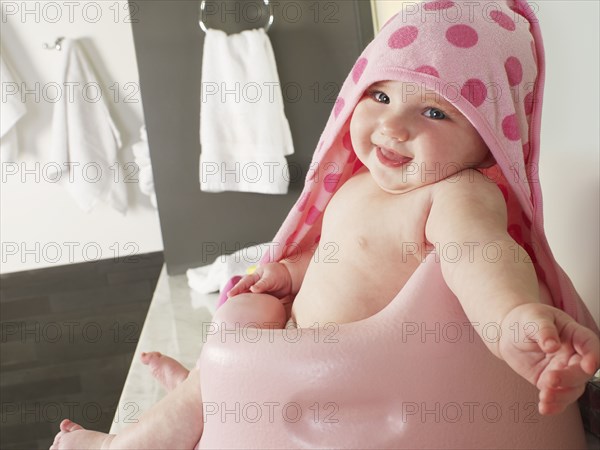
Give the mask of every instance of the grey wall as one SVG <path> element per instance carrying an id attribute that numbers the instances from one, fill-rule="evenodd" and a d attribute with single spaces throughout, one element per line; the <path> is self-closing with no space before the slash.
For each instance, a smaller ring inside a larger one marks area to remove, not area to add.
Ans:
<path id="1" fill-rule="evenodd" d="M 291 128 L 296 153 L 286 158 L 293 172 L 288 195 L 270 195 L 232 192 L 216 193 L 201 192 L 199 186 L 199 132 L 201 71 L 204 34 L 197 23 L 200 1 L 130 0 L 130 6 L 137 9 L 137 22 L 132 25 L 163 240 L 168 273 L 172 275 L 182 273 L 188 268 L 211 263 L 218 254 L 227 254 L 246 246 L 271 240 L 301 192 L 310 160 L 342 84 L 363 49 L 374 36 L 369 0 L 308 1 L 292 0 L 273 1 L 275 16 L 269 34 L 277 62 L 281 85 L 284 89 L 285 112 Z M 254 20 L 257 7 L 250 8 L 239 0 L 237 7 L 239 12 L 222 17 L 223 11 L 236 11 L 236 2 L 208 1 L 211 14 L 206 14 L 206 25 L 232 33 L 261 26 L 268 17 L 266 7 L 263 16 Z M 263 1 L 246 0 L 262 7 Z"/>

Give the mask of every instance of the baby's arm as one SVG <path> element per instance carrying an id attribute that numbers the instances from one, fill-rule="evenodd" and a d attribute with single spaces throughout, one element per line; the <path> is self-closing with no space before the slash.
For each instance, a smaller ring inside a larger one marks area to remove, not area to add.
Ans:
<path id="1" fill-rule="evenodd" d="M 458 248 L 458 257 L 451 260 L 444 257 L 444 251 L 440 252 L 442 274 L 448 286 L 458 298 L 469 319 L 482 325 L 489 323 L 499 324 L 509 311 L 521 304 L 539 302 L 539 287 L 533 264 L 525 261 L 526 252 L 517 245 L 507 232 L 507 212 L 503 197 L 496 185 L 474 169 L 459 173 L 458 181 L 441 180 L 434 186 L 432 203 L 425 230 L 426 239 L 438 248 Z M 491 343 L 484 339 L 490 350 L 498 357 L 497 343 Z"/>
<path id="2" fill-rule="evenodd" d="M 285 266 L 290 274 L 291 280 L 291 295 L 294 296 L 299 292 L 301 286 L 308 267 L 318 245 L 319 244 L 314 244 L 313 246 L 305 250 L 301 251 L 289 258 L 281 260 L 281 264 Z"/>
<path id="3" fill-rule="evenodd" d="M 539 411 L 543 414 L 558 413 L 580 396 L 585 384 L 599 364 L 600 343 L 592 331 L 575 322 L 570 316 L 556 308 L 540 303 L 537 277 L 532 263 L 524 261 L 526 254 L 507 233 L 507 215 L 504 199 L 495 184 L 484 178 L 478 171 L 463 171 L 458 182 L 441 181 L 435 187 L 425 232 L 427 240 L 443 248 L 449 244 L 460 247 L 463 256 L 457 260 L 447 261 L 441 254 L 441 268 L 445 281 L 458 298 L 467 316 L 481 336 L 484 324 L 493 323 L 500 327 L 501 338 L 492 340 L 482 337 L 484 343 L 495 355 L 509 364 L 511 368 L 540 389 Z"/>
<path id="4" fill-rule="evenodd" d="M 228 293 L 228 298 L 245 292 L 260 293 L 269 293 L 281 299 L 288 296 L 293 298 L 298 292 L 303 281 L 308 266 L 318 244 L 315 245 L 309 249 L 302 251 L 298 251 L 291 256 L 282 260 L 278 263 L 269 263 L 259 266 L 253 273 L 242 278 Z"/>

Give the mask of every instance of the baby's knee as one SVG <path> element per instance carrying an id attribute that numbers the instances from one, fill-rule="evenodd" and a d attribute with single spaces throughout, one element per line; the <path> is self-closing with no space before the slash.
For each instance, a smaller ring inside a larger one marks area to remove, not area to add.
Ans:
<path id="1" fill-rule="evenodd" d="M 222 323 L 232 327 L 237 325 L 241 328 L 245 327 L 264 328 L 284 328 L 286 319 L 286 313 L 285 308 L 281 302 L 276 297 L 266 294 L 259 294 L 245 293 L 229 298 L 216 312 L 212 320 L 219 325 Z"/>

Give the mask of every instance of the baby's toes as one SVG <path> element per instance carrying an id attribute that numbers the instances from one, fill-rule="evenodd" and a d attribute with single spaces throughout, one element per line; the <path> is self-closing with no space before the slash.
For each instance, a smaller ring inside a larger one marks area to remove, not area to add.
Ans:
<path id="1" fill-rule="evenodd" d="M 83 427 L 76 423 L 68 419 L 64 419 L 60 424 L 60 427 L 61 431 L 66 433 L 72 431 L 85 429 Z"/>
<path id="2" fill-rule="evenodd" d="M 142 352 L 140 356 L 140 358 L 143 364 L 148 365 L 153 359 L 161 357 L 163 355 L 159 352 Z"/>

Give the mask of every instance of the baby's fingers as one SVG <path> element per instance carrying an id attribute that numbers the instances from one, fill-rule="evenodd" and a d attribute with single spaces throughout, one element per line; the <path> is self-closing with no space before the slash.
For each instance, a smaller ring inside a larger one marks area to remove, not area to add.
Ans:
<path id="1" fill-rule="evenodd" d="M 580 359 L 579 355 L 575 355 L 575 364 L 570 365 L 562 369 L 556 370 L 551 370 L 543 374 L 538 381 L 538 388 L 543 391 L 548 389 L 555 390 L 559 389 L 564 390 L 578 388 L 585 385 L 586 381 L 591 377 L 581 367 L 579 363 Z"/>
<path id="2" fill-rule="evenodd" d="M 580 367 L 587 373 L 588 377 L 594 374 L 600 364 L 600 341 L 594 332 L 587 328 L 577 324 L 577 328 L 573 335 L 573 346 L 577 353 L 582 356 Z"/>
<path id="3" fill-rule="evenodd" d="M 251 286 L 255 284 L 259 277 L 256 273 L 244 276 L 227 294 L 228 298 L 239 294 L 248 292 L 250 290 Z"/>
<path id="4" fill-rule="evenodd" d="M 250 291 L 254 293 L 258 293 L 262 292 L 267 291 L 271 288 L 272 284 L 272 283 L 269 277 L 265 275 L 265 276 L 260 277 L 255 284 L 254 284 L 250 287 Z"/>
<path id="5" fill-rule="evenodd" d="M 580 386 L 568 389 L 556 389 L 542 390 L 539 397 L 540 401 L 538 407 L 540 414 L 545 415 L 557 414 L 562 412 L 570 404 L 575 402 L 583 393 L 585 389 L 585 385 Z"/>
<path id="6" fill-rule="evenodd" d="M 524 330 L 528 338 L 532 339 L 537 342 L 541 350 L 545 353 L 552 353 L 559 350 L 561 340 L 553 316 L 549 315 L 546 311 L 542 311 L 542 313 L 524 326 Z"/>

